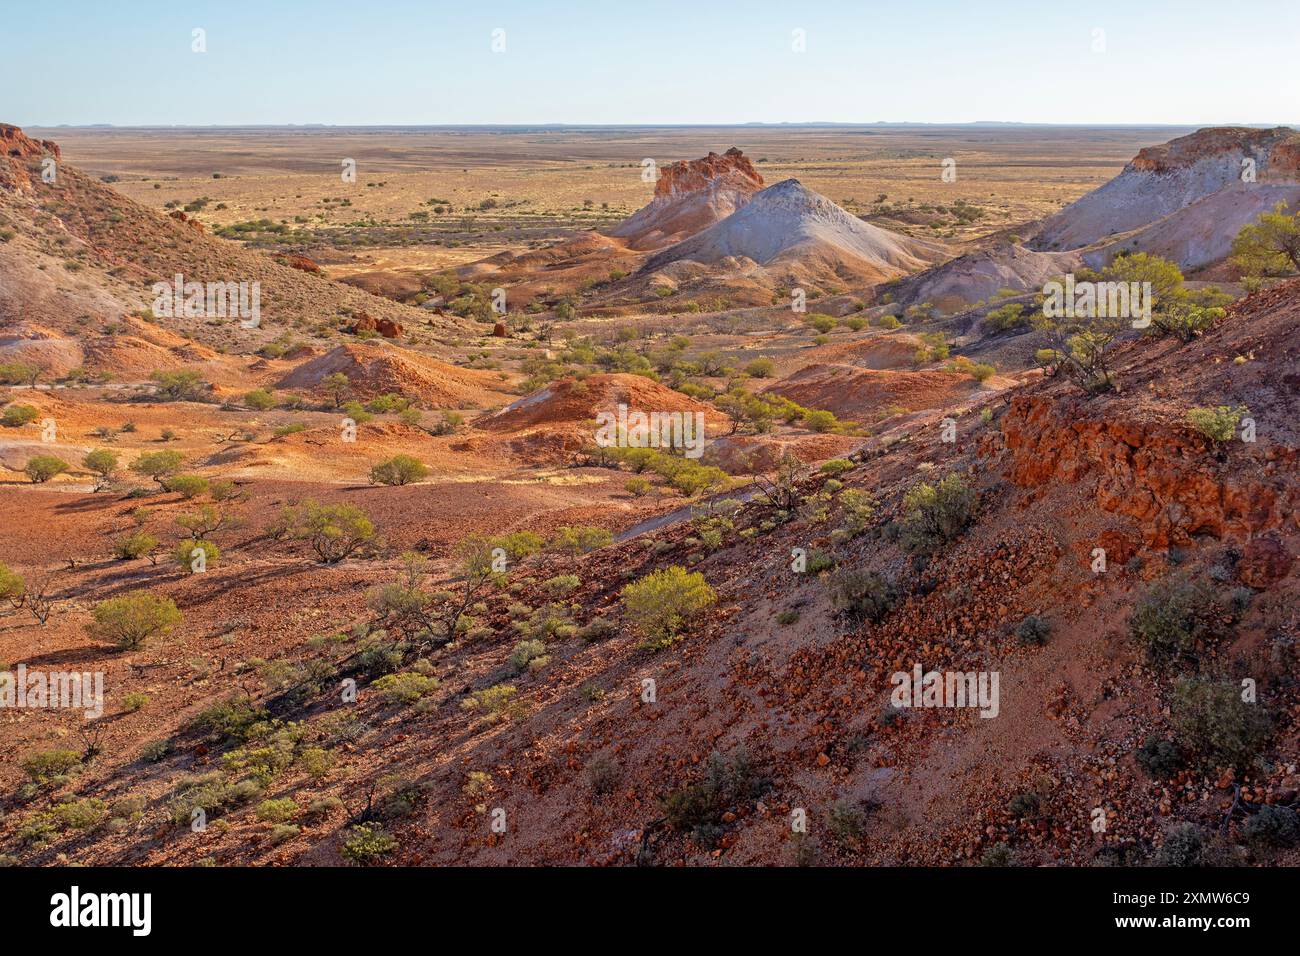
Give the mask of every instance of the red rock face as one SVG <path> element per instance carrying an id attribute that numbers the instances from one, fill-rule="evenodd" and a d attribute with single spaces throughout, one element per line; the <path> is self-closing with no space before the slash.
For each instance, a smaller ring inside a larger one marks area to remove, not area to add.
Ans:
<path id="1" fill-rule="evenodd" d="M 1133 169 L 1156 172 L 1165 172 L 1191 165 L 1204 158 L 1222 154 L 1244 155 L 1262 150 L 1272 152 L 1272 166 L 1279 172 L 1294 172 L 1300 168 L 1300 134 L 1286 127 L 1271 129 L 1255 129 L 1239 127 L 1224 127 L 1203 129 L 1163 144 L 1141 149 L 1130 165 Z"/>
<path id="2" fill-rule="evenodd" d="M 187 225 L 199 232 L 204 232 L 203 224 L 199 221 L 190 217 L 183 210 L 174 210 L 168 213 L 169 217 Z"/>
<path id="3" fill-rule="evenodd" d="M 29 137 L 18 127 L 7 124 L 0 124 L 0 155 L 21 159 L 31 159 L 51 154 L 56 159 L 61 158 L 60 148 L 55 142 L 46 140 L 35 140 Z"/>
<path id="4" fill-rule="evenodd" d="M 1230 469 L 1217 461 L 1203 439 L 1186 429 L 1160 423 L 1088 418 L 1047 399 L 1022 396 L 1014 399 L 1004 420 L 1003 437 L 1011 456 L 1007 477 L 1022 487 L 1036 487 L 1057 481 L 1072 483 L 1090 482 L 1096 504 L 1101 510 L 1134 519 L 1147 547 L 1159 549 L 1188 544 L 1199 534 L 1246 542 L 1262 532 L 1280 526 L 1294 507 L 1285 488 L 1247 467 Z"/>
<path id="5" fill-rule="evenodd" d="M 675 162 L 663 167 L 656 183 L 655 199 L 670 198 L 709 187 L 721 181 L 747 189 L 756 190 L 764 188 L 764 180 L 747 157 L 735 146 L 720 155 L 712 152 L 702 159 Z"/>
<path id="6" fill-rule="evenodd" d="M 301 271 L 317 274 L 321 273 L 321 268 L 315 261 L 305 256 L 291 254 L 284 257 L 284 264 Z"/>
<path id="7" fill-rule="evenodd" d="M 404 330 L 400 323 L 387 318 L 376 319 L 365 312 L 360 312 L 349 331 L 354 334 L 365 332 L 374 332 L 386 338 L 393 339 L 400 337 Z"/>

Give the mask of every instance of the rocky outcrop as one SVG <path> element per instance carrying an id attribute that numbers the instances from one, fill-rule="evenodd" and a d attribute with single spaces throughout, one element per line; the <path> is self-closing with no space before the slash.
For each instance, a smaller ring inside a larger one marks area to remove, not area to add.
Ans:
<path id="1" fill-rule="evenodd" d="M 1060 482 L 1085 485 L 1101 510 L 1134 519 L 1147 547 L 1159 549 L 1188 544 L 1199 534 L 1246 543 L 1261 533 L 1279 527 L 1294 510 L 1293 491 L 1284 478 L 1300 464 L 1293 449 L 1276 447 L 1258 453 L 1261 460 L 1243 460 L 1248 453 L 1235 449 L 1222 462 L 1203 438 L 1185 427 L 1156 421 L 1135 421 L 1113 414 L 1102 417 L 1085 414 L 1082 402 L 1054 400 L 1045 396 L 1021 395 L 1013 400 L 1003 420 L 1002 437 L 1010 456 L 1005 473 L 1018 486 L 1033 488 Z"/>
<path id="2" fill-rule="evenodd" d="M 404 331 L 402 325 L 397 321 L 386 318 L 376 319 L 366 312 L 359 312 L 349 330 L 352 334 L 375 333 L 385 338 L 393 339 L 401 337 Z"/>
<path id="3" fill-rule="evenodd" d="M 37 140 L 27 136 L 21 128 L 8 124 L 0 124 L 0 155 L 23 160 L 27 160 L 49 155 L 57 159 L 61 159 L 61 152 L 58 144 L 48 140 Z"/>
<path id="4" fill-rule="evenodd" d="M 741 150 L 733 147 L 721 155 L 711 152 L 705 158 L 671 163 L 661 168 L 652 201 L 612 231 L 610 235 L 628 240 L 628 247 L 645 251 L 660 248 L 695 234 L 744 206 L 753 194 L 764 188 L 764 180 Z"/>
<path id="5" fill-rule="evenodd" d="M 668 200 L 692 192 L 725 188 L 735 188 L 752 192 L 764 188 L 764 180 L 748 158 L 737 147 L 731 147 L 722 155 L 712 152 L 702 159 L 675 162 L 663 167 L 656 182 L 655 200 Z"/>

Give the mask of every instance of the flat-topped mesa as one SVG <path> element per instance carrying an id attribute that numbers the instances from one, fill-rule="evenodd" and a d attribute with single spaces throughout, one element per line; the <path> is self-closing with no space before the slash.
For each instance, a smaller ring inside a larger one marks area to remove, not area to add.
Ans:
<path id="1" fill-rule="evenodd" d="M 1274 174 L 1292 178 L 1300 171 L 1300 133 L 1288 127 L 1265 129 L 1242 127 L 1209 127 L 1165 143 L 1141 149 L 1129 165 L 1132 170 L 1165 173 L 1188 168 L 1207 158 L 1224 157 L 1231 159 L 1250 158 L 1269 168 Z"/>
<path id="2" fill-rule="evenodd" d="M 59 146 L 52 141 L 34 139 L 26 135 L 21 128 L 8 124 L 0 123 L 0 155 L 27 160 L 51 154 L 55 159 L 62 158 Z"/>
<path id="3" fill-rule="evenodd" d="M 709 152 L 705 158 L 674 162 L 663 167 L 656 183 L 655 200 L 673 198 L 691 192 L 724 185 L 749 191 L 761 190 L 765 184 L 761 175 L 738 147 L 732 147 L 722 154 Z"/>

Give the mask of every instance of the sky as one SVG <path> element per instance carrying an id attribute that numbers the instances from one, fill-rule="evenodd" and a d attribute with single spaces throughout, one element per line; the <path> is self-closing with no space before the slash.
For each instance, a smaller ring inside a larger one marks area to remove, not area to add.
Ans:
<path id="1" fill-rule="evenodd" d="M 1300 0 L 1100 0 L 1066 3 L 1055 0 L 689 0 L 349 0 L 219 0 L 66 0 L 4 4 L 5 56 L 0 58 L 0 121 L 26 126 L 327 124 L 344 125 L 724 124 L 754 122 L 977 122 L 1212 125 L 1300 123 Z M 195 30 L 202 30 L 207 51 L 195 53 Z"/>

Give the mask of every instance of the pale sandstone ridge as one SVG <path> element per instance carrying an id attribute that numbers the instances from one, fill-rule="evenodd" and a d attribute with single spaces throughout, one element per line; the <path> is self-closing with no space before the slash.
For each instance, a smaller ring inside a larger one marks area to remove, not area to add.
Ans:
<path id="1" fill-rule="evenodd" d="M 1040 251 L 1088 249 L 1085 259 L 1089 265 L 1103 264 L 1119 252 L 1148 252 L 1172 259 L 1185 269 L 1197 269 L 1221 261 L 1229 254 L 1232 240 L 1241 229 L 1281 201 L 1294 209 L 1300 202 L 1300 134 L 1290 128 L 1258 129 L 1227 127 L 1210 128 L 1140 151 L 1119 176 L 1046 219 L 1029 245 Z"/>
<path id="2" fill-rule="evenodd" d="M 747 203 L 753 194 L 764 188 L 764 179 L 740 149 L 733 147 L 721 155 L 711 152 L 702 159 L 674 162 L 661 169 L 652 201 L 612 231 L 611 236 L 627 239 L 630 248 L 644 251 L 663 247 L 687 237 L 728 216 Z"/>

